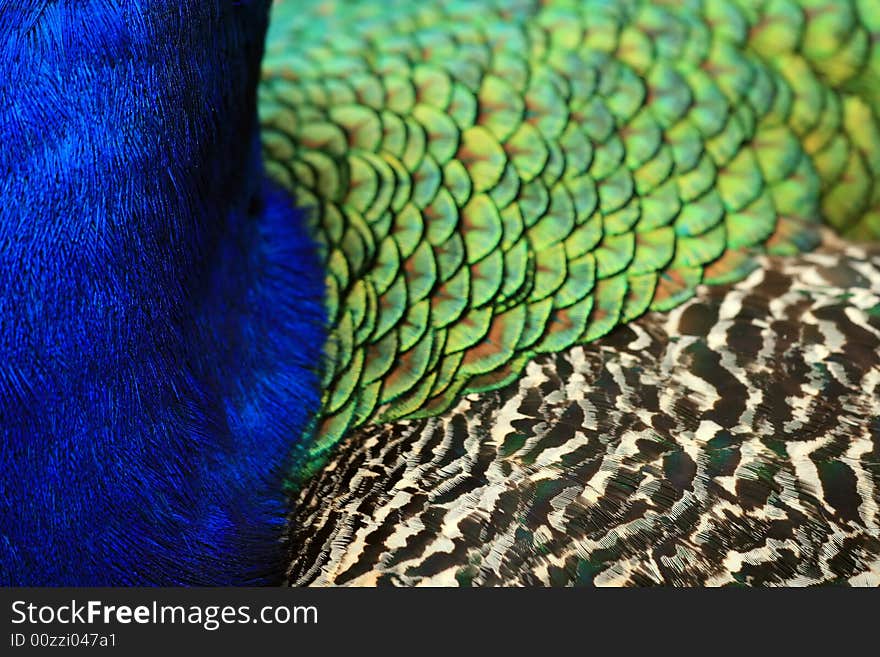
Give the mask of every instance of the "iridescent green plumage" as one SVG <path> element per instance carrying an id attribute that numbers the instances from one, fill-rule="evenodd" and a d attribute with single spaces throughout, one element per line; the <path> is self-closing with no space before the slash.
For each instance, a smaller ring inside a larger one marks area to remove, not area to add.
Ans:
<path id="1" fill-rule="evenodd" d="M 532 356 L 589 341 L 650 309 L 668 310 L 692 296 L 698 284 L 734 281 L 750 271 L 756 252 L 793 253 L 816 245 L 820 220 L 855 238 L 880 237 L 880 130 L 877 113 L 880 66 L 880 14 L 869 11 L 869 0 L 740 0 L 379 3 L 365 2 L 279 2 L 274 10 L 260 99 L 267 169 L 308 209 L 325 257 L 332 334 L 328 344 L 324 409 L 310 455 L 315 463 L 352 426 L 441 413 L 461 394 L 495 388 L 516 376 Z"/>

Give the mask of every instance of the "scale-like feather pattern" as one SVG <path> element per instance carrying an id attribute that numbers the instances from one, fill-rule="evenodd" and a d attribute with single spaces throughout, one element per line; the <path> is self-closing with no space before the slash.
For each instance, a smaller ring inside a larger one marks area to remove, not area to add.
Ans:
<path id="1" fill-rule="evenodd" d="M 650 309 L 668 310 L 691 298 L 700 282 L 722 283 L 740 279 L 754 268 L 756 253 L 790 254 L 815 247 L 820 219 L 853 236 L 880 236 L 880 132 L 877 119 L 878 26 L 865 1 L 773 0 L 470 2 L 452 0 L 424 3 L 276 2 L 267 48 L 260 102 L 267 170 L 308 209 L 327 264 L 328 308 L 332 329 L 327 351 L 324 409 L 309 456 L 314 467 L 347 430 L 364 424 L 430 416 L 448 409 L 463 394 L 494 389 L 517 376 L 531 357 L 593 340 Z"/>

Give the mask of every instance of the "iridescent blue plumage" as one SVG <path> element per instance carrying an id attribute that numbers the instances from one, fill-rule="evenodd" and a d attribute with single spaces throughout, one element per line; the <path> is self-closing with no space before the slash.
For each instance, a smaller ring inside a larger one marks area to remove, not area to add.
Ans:
<path id="1" fill-rule="evenodd" d="M 269 2 L 145 0 L 88 0 L 84 2 L 0 0 L 0 443 L 0 584 L 172 584 L 258 583 L 270 580 L 281 565 L 285 505 L 282 480 L 319 404 L 317 370 L 324 333 L 322 274 L 311 244 L 287 195 L 271 187 L 261 173 L 254 102 Z"/>

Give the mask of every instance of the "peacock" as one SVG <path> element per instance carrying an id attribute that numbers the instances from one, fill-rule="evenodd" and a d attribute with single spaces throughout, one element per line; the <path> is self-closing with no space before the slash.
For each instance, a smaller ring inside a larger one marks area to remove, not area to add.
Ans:
<path id="1" fill-rule="evenodd" d="M 650 585 L 880 585 L 880 251 L 873 243 L 880 235 L 880 15 L 874 0 L 433 0 L 423 3 L 360 0 L 242 1 L 0 0 L 0 584 L 39 585 Z"/>

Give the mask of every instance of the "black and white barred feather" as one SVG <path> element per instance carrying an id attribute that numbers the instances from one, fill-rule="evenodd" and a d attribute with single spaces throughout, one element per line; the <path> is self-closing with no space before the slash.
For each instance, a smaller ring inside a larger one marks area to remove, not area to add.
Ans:
<path id="1" fill-rule="evenodd" d="M 287 575 L 291 584 L 373 585 L 808 585 L 824 583 L 880 586 L 880 252 L 827 239 L 819 252 L 794 258 L 766 258 L 748 279 L 734 286 L 701 289 L 697 297 L 670 314 L 649 314 L 596 342 L 535 360 L 522 379 L 499 391 L 466 398 L 442 417 L 363 428 L 338 449 L 331 462 L 300 491 L 290 525 L 292 561 Z"/>

